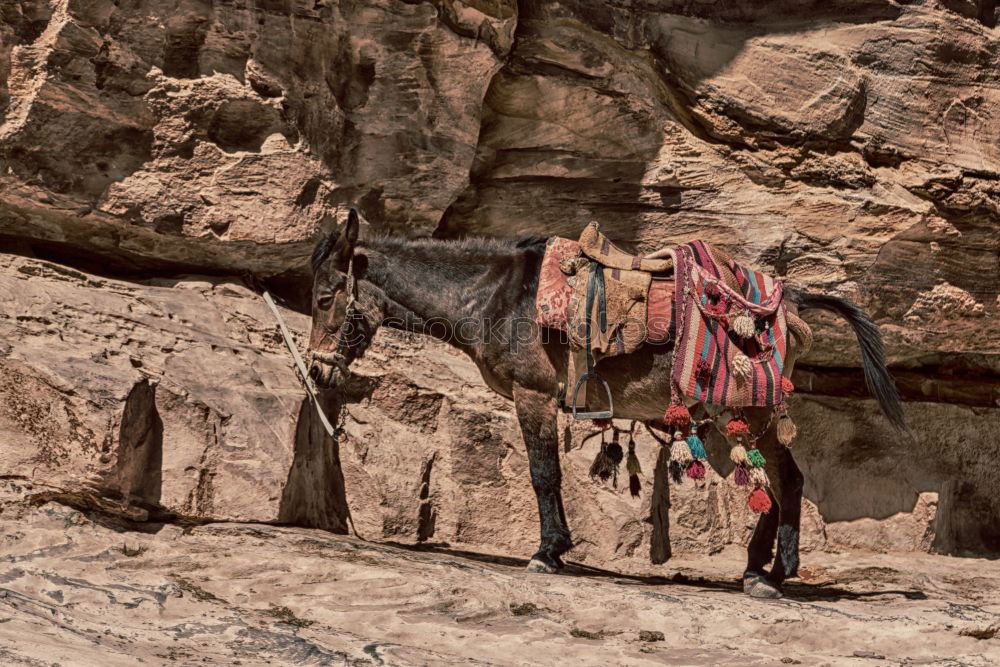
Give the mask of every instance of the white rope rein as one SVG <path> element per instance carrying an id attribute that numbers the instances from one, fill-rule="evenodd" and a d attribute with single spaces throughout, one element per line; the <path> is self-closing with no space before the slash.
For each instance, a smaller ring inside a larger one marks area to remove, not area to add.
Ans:
<path id="1" fill-rule="evenodd" d="M 276 318 L 284 341 L 293 358 L 300 377 L 326 431 L 331 437 L 335 437 L 335 430 L 326 415 L 319 402 L 316 389 L 307 372 L 304 362 L 278 309 L 269 293 L 264 290 L 262 296 Z"/>

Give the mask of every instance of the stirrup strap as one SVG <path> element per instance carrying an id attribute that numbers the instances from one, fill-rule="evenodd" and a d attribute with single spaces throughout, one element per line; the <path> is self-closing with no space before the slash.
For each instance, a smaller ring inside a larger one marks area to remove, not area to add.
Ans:
<path id="1" fill-rule="evenodd" d="M 603 334 L 607 329 L 607 318 L 605 284 L 603 268 L 598 262 L 591 260 L 586 305 L 585 339 L 586 351 L 587 371 L 578 379 L 573 393 L 572 412 L 574 419 L 609 419 L 613 417 L 613 401 L 610 389 L 606 381 L 597 374 L 594 368 L 593 352 L 591 343 L 592 337 L 592 324 L 594 303 L 597 298 L 599 326 Z M 601 382 L 605 391 L 609 406 L 608 411 L 578 412 L 577 400 L 580 388 L 592 377 Z"/>

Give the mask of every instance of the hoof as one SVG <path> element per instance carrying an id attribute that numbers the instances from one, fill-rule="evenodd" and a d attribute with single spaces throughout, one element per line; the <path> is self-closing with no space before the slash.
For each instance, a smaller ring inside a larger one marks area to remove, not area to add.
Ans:
<path id="1" fill-rule="evenodd" d="M 744 578 L 744 592 L 751 597 L 761 599 L 779 599 L 783 597 L 781 590 L 766 579 L 762 577 Z"/>
<path id="2" fill-rule="evenodd" d="M 743 591 L 745 594 L 749 595 L 755 584 L 766 576 L 764 573 L 759 573 L 745 572 L 742 577 Z"/>
<path id="3" fill-rule="evenodd" d="M 554 565 L 549 564 L 537 557 L 533 557 L 529 562 L 526 568 L 527 572 L 532 573 L 554 574 L 558 572 L 558 568 Z"/>
<path id="4" fill-rule="evenodd" d="M 533 555 L 527 567 L 527 572 L 552 574 L 556 573 L 565 566 L 558 556 L 554 556 L 549 552 L 542 550 Z"/>

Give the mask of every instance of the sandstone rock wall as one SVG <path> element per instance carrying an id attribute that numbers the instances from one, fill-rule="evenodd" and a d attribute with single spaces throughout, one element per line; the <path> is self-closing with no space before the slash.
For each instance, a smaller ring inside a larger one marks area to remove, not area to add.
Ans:
<path id="1" fill-rule="evenodd" d="M 551 2 L 473 0 L 344 2 L 25 0 L 0 7 L 0 371 L 0 471 L 55 485 L 81 484 L 197 516 L 296 522 L 344 531 L 349 517 L 365 536 L 462 543 L 528 553 L 537 530 L 524 453 L 508 405 L 487 392 L 463 359 L 424 342 L 385 336 L 360 372 L 340 455 L 314 423 L 263 304 L 242 282 L 248 271 L 300 307 L 308 284 L 304 260 L 312 239 L 349 205 L 358 205 L 373 230 L 423 236 L 573 234 L 594 218 L 615 238 L 640 250 L 700 236 L 802 286 L 850 297 L 875 315 L 883 328 L 917 439 L 910 443 L 889 432 L 859 390 L 855 343 L 835 317 L 811 316 L 818 342 L 796 379 L 810 545 L 955 552 L 1000 550 L 995 462 L 1000 455 L 1000 131 L 1000 35 L 994 2 L 839 0 L 833 3 Z M 592 450 L 565 443 L 566 494 L 581 559 L 646 558 L 648 503 L 595 485 L 585 475 Z M 713 476 L 703 490 L 674 489 L 674 541 L 681 550 L 712 550 L 746 538 L 748 519 L 726 486 Z M 287 314 L 299 333 L 307 320 Z"/>

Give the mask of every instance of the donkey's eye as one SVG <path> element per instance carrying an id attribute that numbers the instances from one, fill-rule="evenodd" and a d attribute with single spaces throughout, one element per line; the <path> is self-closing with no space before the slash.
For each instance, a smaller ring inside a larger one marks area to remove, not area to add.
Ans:
<path id="1" fill-rule="evenodd" d="M 334 301 L 334 296 L 332 292 L 323 292 L 317 296 L 317 306 L 322 309 L 328 309 L 333 305 Z"/>

